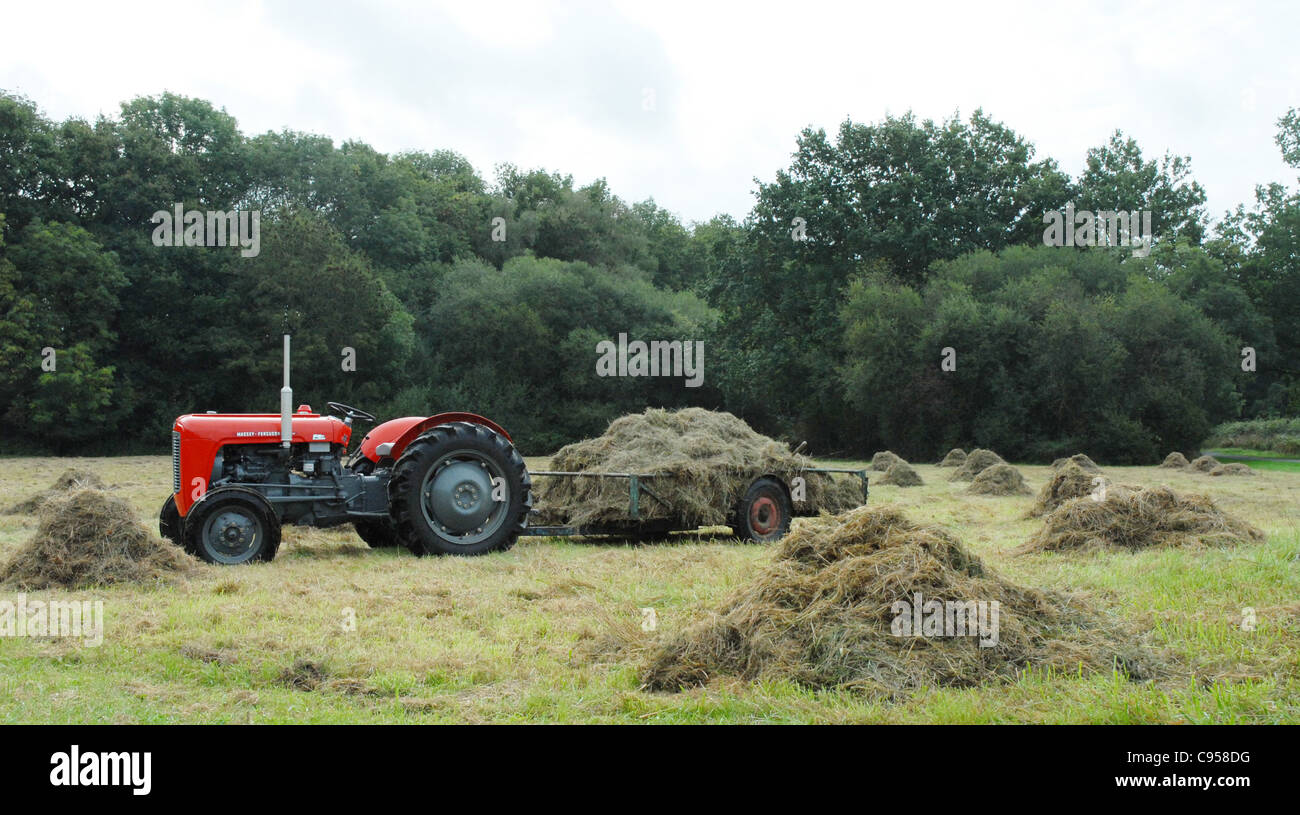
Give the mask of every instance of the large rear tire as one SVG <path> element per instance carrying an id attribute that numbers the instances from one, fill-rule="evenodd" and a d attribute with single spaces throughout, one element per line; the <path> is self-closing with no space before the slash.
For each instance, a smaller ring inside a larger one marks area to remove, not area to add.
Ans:
<path id="1" fill-rule="evenodd" d="M 430 429 L 408 445 L 395 465 L 388 489 L 390 515 L 395 523 L 398 539 L 417 555 L 441 554 L 477 555 L 510 549 L 525 526 L 532 501 L 530 479 L 524 461 L 507 438 L 484 426 L 465 422 L 451 422 Z"/>
<path id="2" fill-rule="evenodd" d="M 210 491 L 191 508 L 184 525 L 185 550 L 205 561 L 221 565 L 240 565 L 260 560 L 269 561 L 274 558 L 281 539 L 280 523 L 271 506 L 261 494 L 245 487 L 221 487 Z"/>

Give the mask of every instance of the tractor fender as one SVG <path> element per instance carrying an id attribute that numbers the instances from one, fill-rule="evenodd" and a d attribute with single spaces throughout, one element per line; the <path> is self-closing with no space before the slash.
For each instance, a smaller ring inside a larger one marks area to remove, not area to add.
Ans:
<path id="1" fill-rule="evenodd" d="M 469 412 L 446 412 L 427 417 L 404 417 L 390 420 L 375 427 L 363 439 L 358 451 L 361 456 L 377 464 L 383 457 L 396 461 L 408 445 L 426 431 L 438 425 L 454 422 L 465 422 L 482 425 L 494 431 L 513 443 L 509 434 L 500 426 L 487 418 Z M 386 457 L 379 455 L 376 450 L 378 446 L 387 443 L 392 443 L 393 447 Z"/>

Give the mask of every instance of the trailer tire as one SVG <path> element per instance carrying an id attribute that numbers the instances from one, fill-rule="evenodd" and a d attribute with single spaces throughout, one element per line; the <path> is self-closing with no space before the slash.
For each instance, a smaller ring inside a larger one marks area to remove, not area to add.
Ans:
<path id="1" fill-rule="evenodd" d="M 272 506 L 260 493 L 246 487 L 224 486 L 209 491 L 192 506 L 185 520 L 183 537 L 187 551 L 202 560 L 219 565 L 242 565 L 258 560 L 269 561 L 274 558 L 281 541 L 281 526 Z"/>
<path id="2" fill-rule="evenodd" d="M 523 460 L 509 440 L 485 426 L 466 422 L 449 422 L 426 431 L 406 447 L 394 467 L 388 488 L 390 516 L 394 519 L 398 540 L 418 556 L 440 554 L 477 555 L 510 549 L 526 525 L 532 502 L 530 475 Z M 497 488 L 504 488 L 504 501 L 496 500 Z"/>
<path id="3" fill-rule="evenodd" d="M 772 477 L 763 477 L 755 480 L 733 509 L 731 525 L 735 534 L 743 539 L 760 543 L 778 541 L 789 532 L 792 514 L 792 504 L 783 484 Z"/>

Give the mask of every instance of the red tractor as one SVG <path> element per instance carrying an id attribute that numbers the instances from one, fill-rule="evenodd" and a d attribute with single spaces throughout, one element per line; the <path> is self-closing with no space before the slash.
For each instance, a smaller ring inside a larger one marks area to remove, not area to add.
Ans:
<path id="1" fill-rule="evenodd" d="M 172 431 L 173 492 L 160 511 L 160 533 L 199 558 L 222 565 L 273 559 L 279 545 L 282 523 L 327 527 L 352 522 L 361 538 L 374 547 L 404 545 L 416 554 L 478 554 L 510 548 L 526 526 L 532 501 L 530 475 L 506 431 L 490 420 L 468 412 L 394 419 L 373 427 L 350 457 L 346 454 L 355 421 L 376 422 L 375 416 L 337 402 L 326 403 L 335 415 L 321 416 L 304 404 L 291 413 L 292 391 L 289 386 L 289 336 L 284 337 L 285 370 L 280 414 L 188 414 L 177 417 Z"/>

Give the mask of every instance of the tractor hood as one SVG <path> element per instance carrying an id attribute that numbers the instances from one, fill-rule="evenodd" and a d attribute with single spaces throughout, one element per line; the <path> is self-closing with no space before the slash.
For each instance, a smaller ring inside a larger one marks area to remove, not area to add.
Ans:
<path id="1" fill-rule="evenodd" d="M 206 413 L 182 415 L 176 419 L 172 430 L 181 434 L 182 439 L 201 439 L 222 444 L 257 443 L 278 442 L 280 437 L 280 414 L 230 414 Z M 347 446 L 353 429 L 335 417 L 326 417 L 300 408 L 292 417 L 293 443 L 327 442 Z"/>

